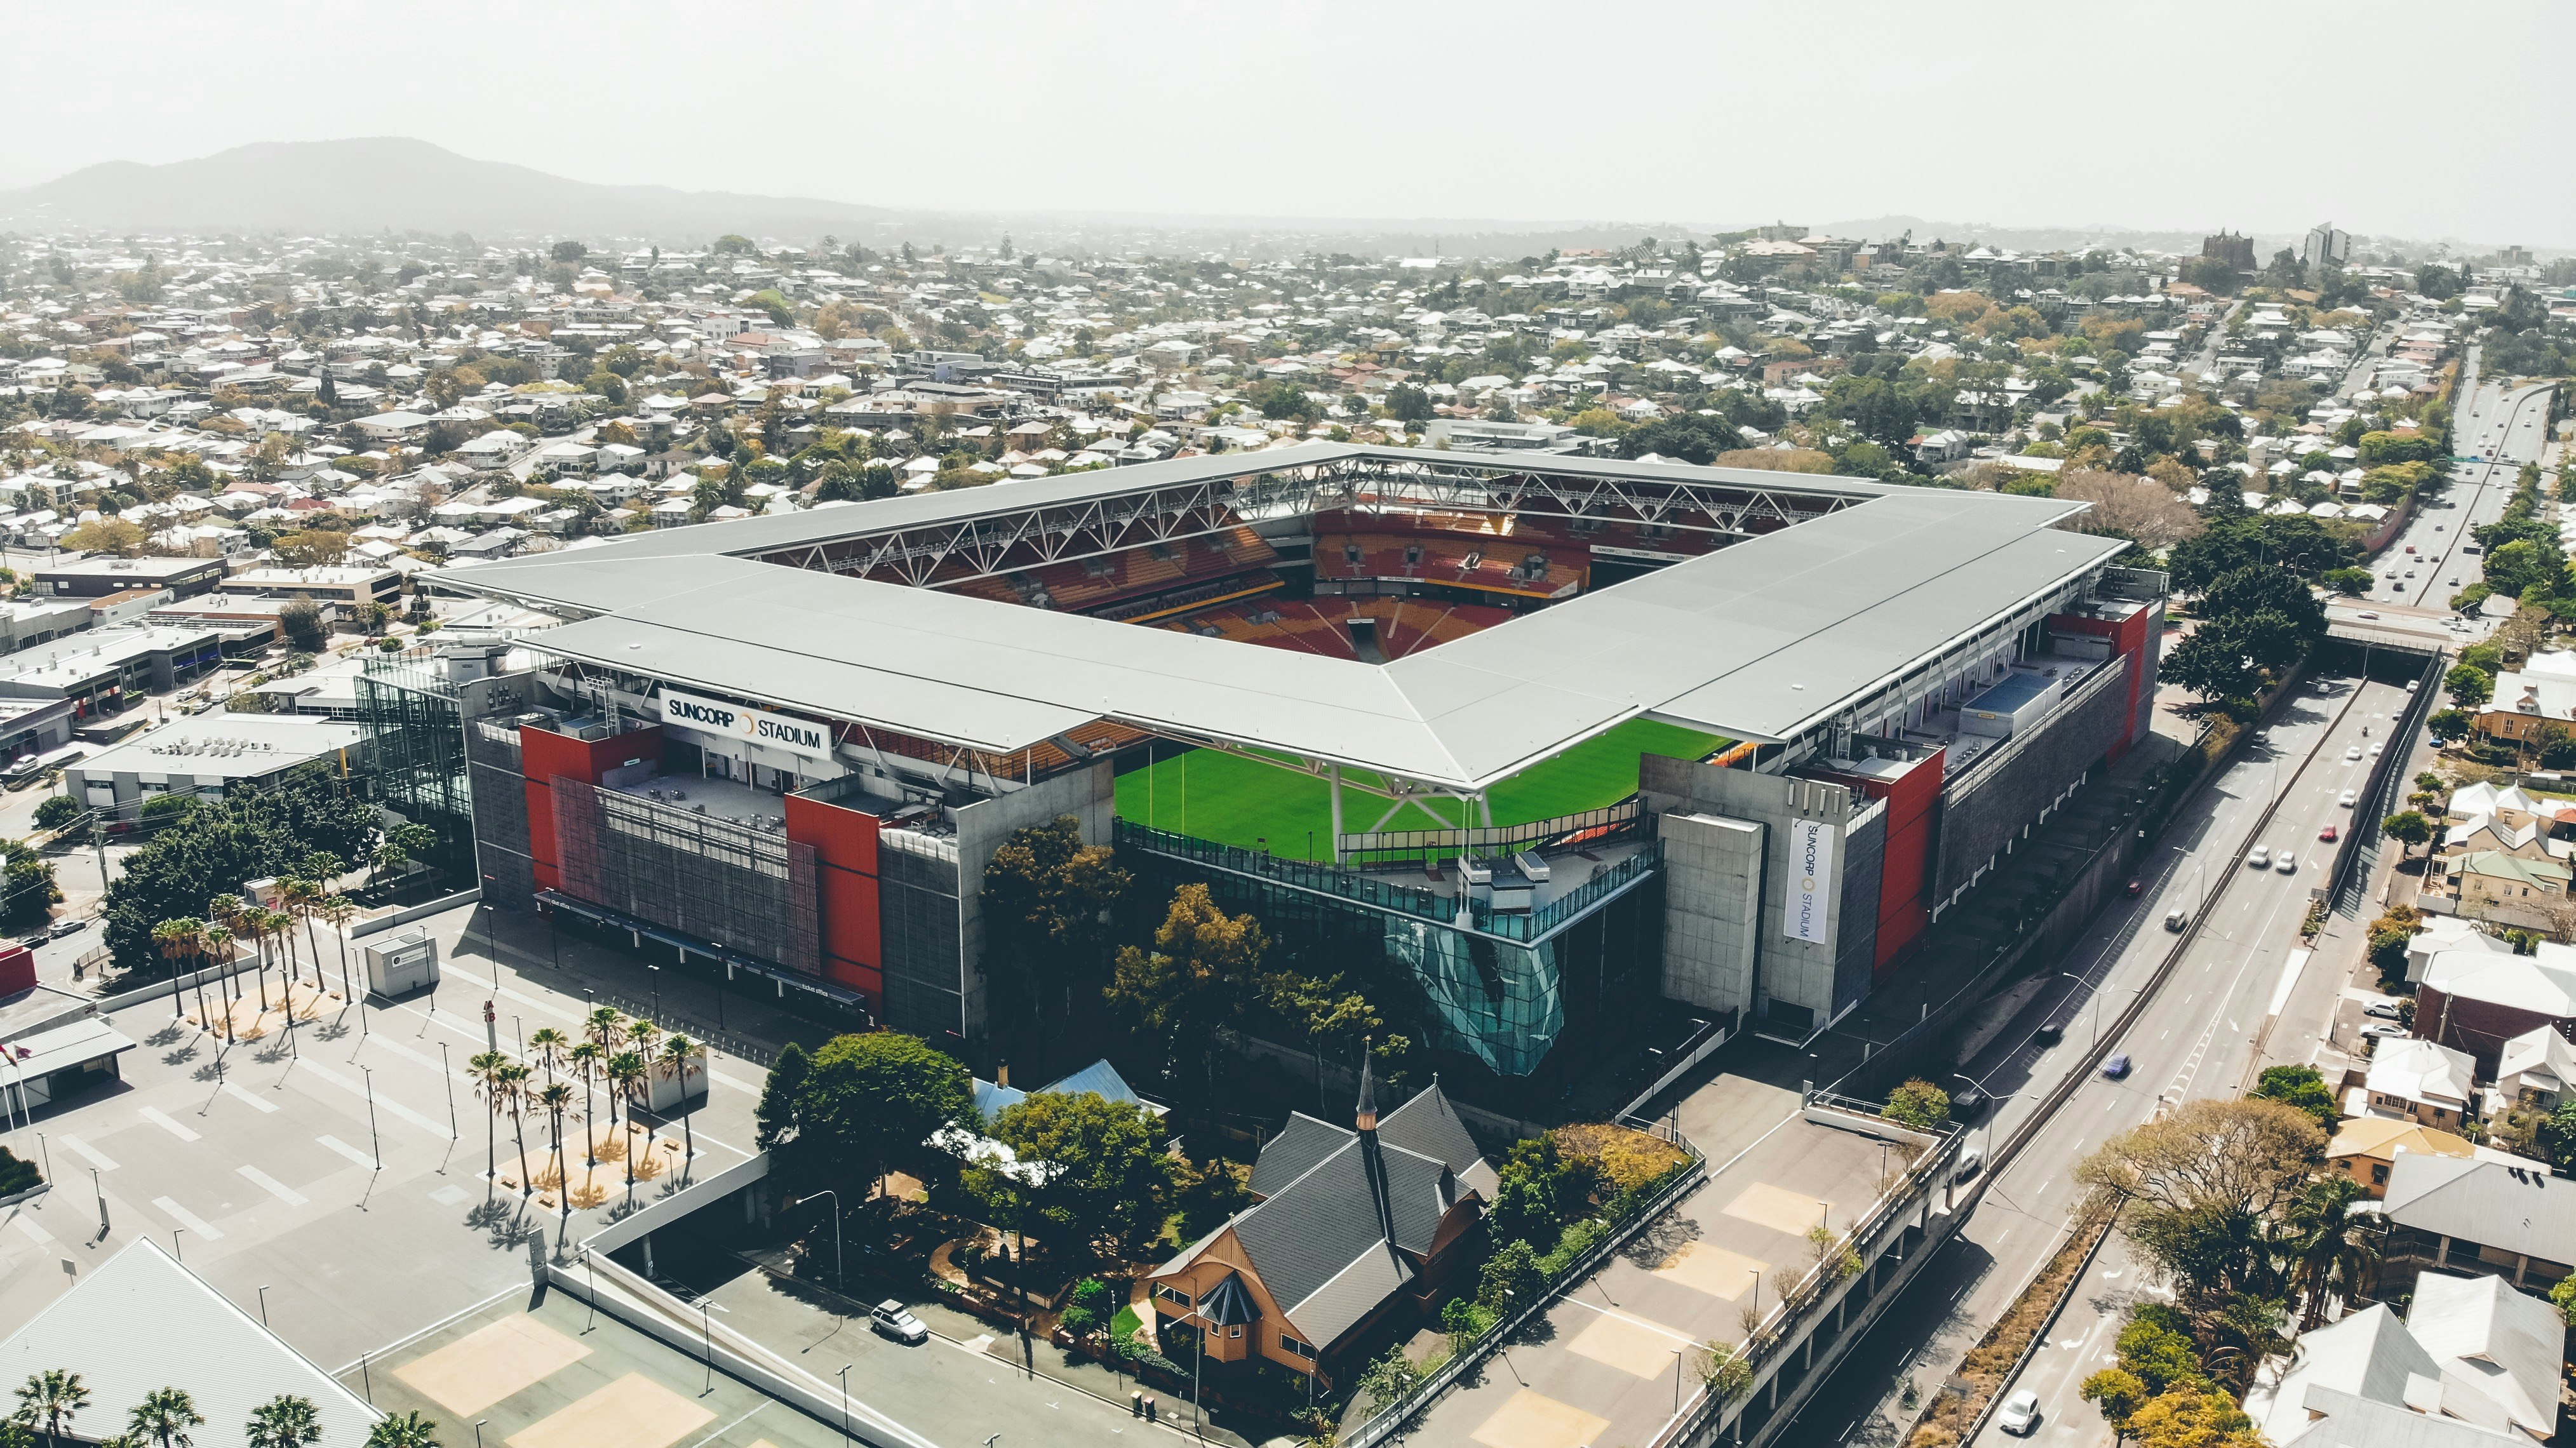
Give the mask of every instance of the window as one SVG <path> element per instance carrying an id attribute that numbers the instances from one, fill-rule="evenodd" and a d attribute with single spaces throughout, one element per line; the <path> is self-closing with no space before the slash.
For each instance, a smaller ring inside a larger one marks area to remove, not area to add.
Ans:
<path id="1" fill-rule="evenodd" d="M 2371 1172 L 2373 1185 L 2385 1185 L 2390 1173 L 2390 1168 L 2386 1165 L 2378 1165 L 2374 1164 Z"/>
<path id="2" fill-rule="evenodd" d="M 1168 1285 L 1158 1285 L 1155 1289 L 1155 1296 L 1184 1310 L 1190 1309 L 1194 1304 L 1191 1296 Z"/>
<path id="3" fill-rule="evenodd" d="M 1238 1324 L 1230 1327 L 1227 1336 L 1234 1339 L 1240 1339 L 1243 1335 L 1243 1331 L 1242 1326 Z"/>
<path id="4" fill-rule="evenodd" d="M 1279 1335 L 1279 1347 L 1290 1355 L 1312 1362 L 1316 1356 L 1316 1351 L 1313 1347 L 1284 1332 Z"/>

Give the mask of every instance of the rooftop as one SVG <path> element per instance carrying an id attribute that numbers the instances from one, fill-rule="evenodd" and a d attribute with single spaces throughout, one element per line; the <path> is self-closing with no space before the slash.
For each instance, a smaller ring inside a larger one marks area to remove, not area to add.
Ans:
<path id="1" fill-rule="evenodd" d="M 2081 505 L 1994 494 L 1883 488 L 1831 478 L 1799 482 L 1855 491 L 1852 504 L 1384 665 L 1246 647 L 1228 641 L 756 561 L 740 555 L 830 531 L 847 537 L 878 509 L 959 518 L 1029 505 L 1030 492 L 1110 491 L 1112 484 L 1070 477 L 721 524 L 441 572 L 439 582 L 588 617 L 527 641 L 542 652 L 826 716 L 1011 754 L 1100 717 L 1173 736 L 1231 742 L 1476 790 L 1632 718 L 1646 717 L 1743 740 L 1787 740 L 2007 614 L 2077 585 L 2123 547 L 2119 540 L 2057 530 Z M 1573 460 L 1602 475 L 1720 475 L 1720 470 Z M 1196 459 L 1119 470 L 1236 476 L 1241 461 Z"/>
<path id="2" fill-rule="evenodd" d="M 195 778 L 259 778 L 323 755 L 356 748 L 364 738 L 359 725 L 332 721 L 315 714 L 252 714 L 213 711 L 174 718 L 159 727 L 96 754 L 77 767 L 83 775 L 96 780 L 120 772 L 162 776 L 185 775 Z"/>

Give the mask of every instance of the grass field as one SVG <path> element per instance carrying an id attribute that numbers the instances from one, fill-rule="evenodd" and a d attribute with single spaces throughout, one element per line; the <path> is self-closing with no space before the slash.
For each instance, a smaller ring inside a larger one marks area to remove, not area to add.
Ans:
<path id="1" fill-rule="evenodd" d="M 1274 854 L 1294 858 L 1330 858 L 1331 813 L 1328 786 L 1321 778 L 1214 751 L 1194 750 L 1122 776 L 1116 785 L 1119 816 L 1169 831 L 1245 847 L 1267 844 Z M 1636 790 L 1638 758 L 1650 753 L 1697 759 L 1728 743 L 1721 737 L 1645 720 L 1631 720 L 1553 759 L 1497 783 L 1490 791 L 1495 825 L 1513 825 L 1608 806 Z M 1390 830 L 1457 827 L 1462 808 L 1452 800 L 1410 802 L 1383 827 Z M 1381 797 L 1345 788 L 1345 828 L 1353 833 L 1369 829 L 1388 804 Z"/>

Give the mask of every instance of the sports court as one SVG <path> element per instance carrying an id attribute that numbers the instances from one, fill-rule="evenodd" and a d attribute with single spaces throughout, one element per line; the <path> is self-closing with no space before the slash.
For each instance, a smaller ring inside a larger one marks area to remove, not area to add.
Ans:
<path id="1" fill-rule="evenodd" d="M 532 1308 L 526 1292 L 514 1292 L 344 1375 L 342 1381 L 388 1413 L 419 1412 L 436 1423 L 439 1441 L 450 1446 L 480 1441 L 490 1448 L 841 1448 L 839 1425 L 825 1425 L 719 1371 L 710 1377 L 703 1362 L 589 1308 L 568 1293 L 550 1292 Z"/>
<path id="2" fill-rule="evenodd" d="M 1116 783 L 1119 816 L 1151 827 L 1292 858 L 1326 858 L 1330 854 L 1332 817 L 1329 787 L 1320 776 L 1202 748 L 1126 773 Z M 1503 827 L 1606 807 L 1636 791 L 1640 756 L 1650 753 L 1683 758 L 1703 758 L 1731 742 L 1719 736 L 1636 718 L 1493 786 L 1489 792 L 1495 825 Z M 1410 802 L 1382 827 L 1388 830 L 1456 828 L 1463 808 L 1452 799 Z M 1369 830 L 1389 802 L 1354 787 L 1344 790 L 1344 826 L 1349 833 Z M 1376 783 L 1365 771 L 1348 771 L 1345 785 Z"/>

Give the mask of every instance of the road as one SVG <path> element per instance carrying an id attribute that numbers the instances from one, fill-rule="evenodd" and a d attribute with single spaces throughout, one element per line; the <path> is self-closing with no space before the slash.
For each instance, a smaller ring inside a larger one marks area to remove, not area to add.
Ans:
<path id="1" fill-rule="evenodd" d="M 2066 958 L 2063 975 L 2009 996 L 2011 1015 L 1964 1068 L 1997 1099 L 1980 1145 L 2004 1138 L 2033 1112 L 2036 1100 L 2089 1052 L 2097 1021 L 2112 1022 L 2174 944 L 2161 922 L 2172 909 L 2212 912 L 2187 954 L 2118 1045 L 2134 1063 L 2124 1079 L 2089 1079 L 1995 1178 L 1974 1218 L 1826 1383 L 1783 1441 L 1799 1448 L 1894 1441 L 1897 1391 L 1908 1378 L 1927 1397 L 2044 1263 L 2063 1238 L 2079 1194 L 2070 1168 L 2108 1137 L 2149 1118 L 2160 1100 L 2236 1093 L 2252 1076 L 2257 1040 L 2303 1061 L 2306 1042 L 2322 1035 L 2345 982 L 2341 966 L 2314 965 L 2291 974 L 2298 927 L 2334 848 L 2316 839 L 2324 825 L 2349 823 L 2338 794 L 2364 784 L 2369 743 L 2386 740 L 2404 689 L 2331 676 L 2310 685 L 2287 705 L 2274 725 L 2178 819 L 2140 898 L 2113 906 Z M 2101 1363 L 2100 1324 L 2116 1318 L 2131 1271 L 2108 1259 L 2034 1364 L 2026 1383 L 2044 1393 L 2045 1432 L 2062 1423 L 2088 1444 L 2100 1423 L 2072 1386 Z M 2248 867 L 2239 846 L 2275 798 L 2281 806 L 2263 841 L 2298 855 L 2296 874 Z M 2037 1040 L 2038 1029 L 2068 1002 L 2088 1003 L 2055 1046 Z"/>
<path id="2" fill-rule="evenodd" d="M 2378 562 L 2369 598 L 2377 604 L 2406 604 L 2447 611 L 2449 597 L 2482 577 L 2477 557 L 2464 551 L 2472 528 L 2499 520 L 2515 488 L 2521 465 L 2541 460 L 2549 385 L 2508 389 L 2498 383 L 2471 382 L 2468 402 L 2454 421 L 2454 452 L 2483 460 L 2455 465 L 2448 494 L 2421 508 Z"/>

